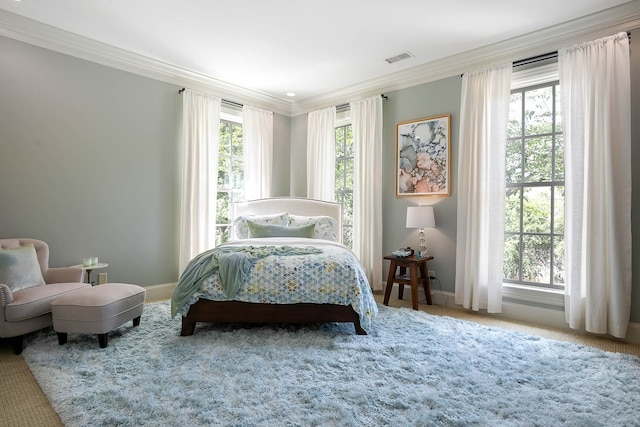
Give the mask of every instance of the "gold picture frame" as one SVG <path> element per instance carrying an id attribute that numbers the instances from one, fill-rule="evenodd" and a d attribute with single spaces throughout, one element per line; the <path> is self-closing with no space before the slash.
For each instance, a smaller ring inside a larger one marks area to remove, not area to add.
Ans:
<path id="1" fill-rule="evenodd" d="M 396 123 L 396 197 L 413 196 L 450 195 L 450 114 L 435 116 Z"/>

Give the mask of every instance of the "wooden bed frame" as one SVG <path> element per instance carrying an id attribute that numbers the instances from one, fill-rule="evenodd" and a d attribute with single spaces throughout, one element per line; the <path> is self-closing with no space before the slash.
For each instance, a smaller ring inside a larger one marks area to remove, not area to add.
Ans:
<path id="1" fill-rule="evenodd" d="M 336 322 L 353 322 L 357 335 L 366 335 L 366 331 L 361 326 L 359 316 L 351 306 L 328 304 L 301 303 L 297 304 L 264 304 L 235 301 L 216 301 L 201 299 L 189 307 L 188 313 L 182 317 L 181 337 L 193 335 L 197 322 L 266 324 L 271 323 L 286 323 L 290 324 Z M 234 205 L 234 218 L 246 214 L 265 215 L 286 212 L 296 215 L 315 216 L 323 215 L 333 217 L 337 222 L 337 231 L 341 230 L 341 204 L 337 203 L 309 199 L 290 197 L 273 198 L 261 199 Z M 337 238 L 341 243 L 341 235 L 338 231 Z"/>

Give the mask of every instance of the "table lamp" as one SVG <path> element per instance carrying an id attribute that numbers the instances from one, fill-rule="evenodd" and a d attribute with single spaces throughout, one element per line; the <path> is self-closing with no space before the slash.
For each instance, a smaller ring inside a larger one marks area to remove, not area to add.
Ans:
<path id="1" fill-rule="evenodd" d="M 418 254 L 418 258 L 420 258 L 427 255 L 426 243 L 424 229 L 427 228 L 431 228 L 435 227 L 435 221 L 433 207 L 431 206 L 416 206 L 412 207 L 407 207 L 406 228 L 419 228 L 419 242 L 420 248 Z"/>

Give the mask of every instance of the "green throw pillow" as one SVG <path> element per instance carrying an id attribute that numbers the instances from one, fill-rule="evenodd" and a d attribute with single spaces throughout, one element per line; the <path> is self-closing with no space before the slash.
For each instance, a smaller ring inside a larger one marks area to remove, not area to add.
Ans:
<path id="1" fill-rule="evenodd" d="M 249 237 L 252 238 L 281 237 L 294 237 L 313 238 L 315 226 L 315 224 L 299 227 L 291 227 L 276 225 L 259 224 L 252 221 L 247 221 L 249 232 Z"/>
<path id="2" fill-rule="evenodd" d="M 8 286 L 12 292 L 28 288 L 45 284 L 41 271 L 36 252 L 32 243 L 28 245 L 14 249 L 0 249 L 0 282 Z"/>

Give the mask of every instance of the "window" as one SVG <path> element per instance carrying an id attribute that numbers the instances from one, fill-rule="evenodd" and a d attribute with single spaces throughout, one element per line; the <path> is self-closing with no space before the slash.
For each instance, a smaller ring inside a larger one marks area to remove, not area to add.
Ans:
<path id="1" fill-rule="evenodd" d="M 354 163 L 353 138 L 352 128 L 351 124 L 344 124 L 335 128 L 336 158 L 335 189 L 335 201 L 342 204 L 342 226 L 343 244 L 352 249 L 353 237 L 353 185 Z"/>
<path id="2" fill-rule="evenodd" d="M 242 124 L 231 120 L 222 119 L 220 123 L 219 148 L 216 217 L 216 246 L 231 239 L 232 208 L 234 203 L 244 201 L 243 149 L 243 139 Z"/>
<path id="3" fill-rule="evenodd" d="M 511 96 L 506 157 L 506 195 L 504 253 L 504 282 L 555 289 L 564 289 L 564 153 L 558 81 L 513 90 Z"/>

